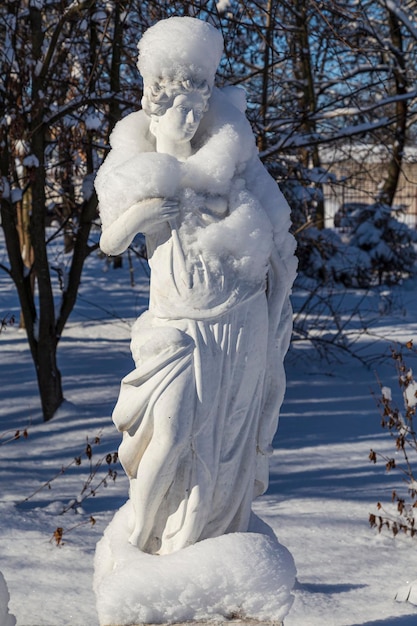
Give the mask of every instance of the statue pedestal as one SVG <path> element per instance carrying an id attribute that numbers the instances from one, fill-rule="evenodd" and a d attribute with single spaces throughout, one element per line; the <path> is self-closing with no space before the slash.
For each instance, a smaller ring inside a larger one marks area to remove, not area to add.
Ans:
<path id="1" fill-rule="evenodd" d="M 295 578 L 295 567 L 291 554 L 277 540 L 269 527 L 256 517 L 253 532 L 229 534 L 204 540 L 171 554 L 160 556 L 143 553 L 128 542 L 129 532 L 128 523 L 131 503 L 129 502 L 117 512 L 96 548 L 94 582 L 100 626 L 146 626 L 166 624 L 172 626 L 257 626 L 261 625 L 280 626 L 291 607 L 293 600 L 291 593 Z"/>

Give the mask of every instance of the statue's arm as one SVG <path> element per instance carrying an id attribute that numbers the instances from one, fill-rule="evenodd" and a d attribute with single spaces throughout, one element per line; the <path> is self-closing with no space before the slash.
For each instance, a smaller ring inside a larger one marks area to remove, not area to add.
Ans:
<path id="1" fill-rule="evenodd" d="M 115 256 L 122 253 L 128 248 L 136 235 L 141 232 L 147 234 L 160 224 L 164 222 L 169 222 L 177 216 L 179 211 L 177 201 L 163 198 L 150 198 L 137 202 L 130 207 L 102 232 L 100 240 L 100 248 L 106 254 Z"/>

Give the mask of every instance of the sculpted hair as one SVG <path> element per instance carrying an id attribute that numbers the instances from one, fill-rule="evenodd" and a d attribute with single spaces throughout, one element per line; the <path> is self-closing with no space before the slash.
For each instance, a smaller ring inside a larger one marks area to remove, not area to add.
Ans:
<path id="1" fill-rule="evenodd" d="M 148 116 L 162 116 L 171 106 L 176 96 L 193 92 L 194 91 L 199 91 L 205 101 L 205 107 L 204 112 L 208 110 L 208 103 L 211 93 L 211 89 L 207 81 L 196 82 L 193 78 L 181 81 L 165 81 L 144 86 L 142 102 L 142 107 Z"/>

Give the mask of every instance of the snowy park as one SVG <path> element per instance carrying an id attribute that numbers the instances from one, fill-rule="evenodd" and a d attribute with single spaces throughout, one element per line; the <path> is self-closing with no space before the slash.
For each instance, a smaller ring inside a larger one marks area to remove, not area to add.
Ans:
<path id="1" fill-rule="evenodd" d="M 9 608 L 20 626 L 94 626 L 98 624 L 92 587 L 94 550 L 111 518 L 127 499 L 128 481 L 118 464 L 107 465 L 105 458 L 116 451 L 121 439 L 110 419 L 121 378 L 132 362 L 129 348 L 131 325 L 147 304 L 147 278 L 140 263 L 135 270 L 135 286 L 131 288 L 128 264 L 115 271 L 97 254 L 88 259 L 77 305 L 60 347 L 60 365 L 65 383 L 65 403 L 51 423 L 43 423 L 32 365 L 24 332 L 15 325 L 5 328 L 0 336 L 1 401 L 1 567 L 10 595 Z M 378 502 L 389 505 L 392 488 L 401 484 L 402 475 L 386 474 L 384 463 L 371 464 L 368 459 L 370 448 L 388 455 L 395 454 L 393 441 L 380 427 L 380 418 L 373 393 L 378 394 L 377 372 L 380 380 L 396 394 L 396 373 L 389 356 L 389 346 L 416 338 L 416 283 L 413 279 L 396 288 L 369 291 L 362 310 L 369 321 L 369 335 L 363 335 L 356 344 L 361 356 L 369 355 L 371 366 L 364 365 L 355 357 L 336 351 L 328 363 L 308 343 L 294 342 L 287 358 L 287 389 L 271 460 L 270 486 L 266 494 L 255 502 L 255 512 L 273 528 L 281 542 L 293 555 L 297 570 L 293 604 L 284 626 L 415 626 L 417 610 L 412 604 L 395 602 L 397 589 L 416 578 L 415 539 L 369 528 L 368 518 Z M 1 274 L 1 300 L 6 311 L 18 315 L 18 304 L 12 284 Z M 346 314 L 364 294 L 353 290 L 343 296 Z M 110 470 L 117 470 L 117 477 L 97 487 Z M 103 460 L 90 484 L 91 469 Z M 92 447 L 91 465 L 86 453 L 87 441 Z M 61 542 L 57 545 L 57 529 L 63 529 Z M 304 297 L 296 289 L 294 300 Z"/>
<path id="2" fill-rule="evenodd" d="M 0 127 L 0 626 L 384 626 L 414 626 L 417 622 L 417 566 L 415 557 L 417 490 L 416 376 L 417 338 L 416 49 L 417 31 L 411 2 L 243 2 L 236 0 L 177 2 L 15 0 L 0 10 L 0 97 L 6 104 Z"/>

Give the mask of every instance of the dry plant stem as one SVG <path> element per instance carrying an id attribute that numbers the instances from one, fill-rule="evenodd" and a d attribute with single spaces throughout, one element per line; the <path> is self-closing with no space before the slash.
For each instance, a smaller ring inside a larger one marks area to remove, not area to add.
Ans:
<path id="1" fill-rule="evenodd" d="M 15 441 L 21 438 L 27 439 L 29 435 L 28 431 L 26 428 L 22 431 L 19 429 L 15 431 L 7 431 L 3 432 L 0 436 L 0 439 L 8 435 L 9 432 L 14 432 L 13 436 L 12 436 L 7 439 L 3 441 L 0 441 L 0 446 L 4 445 L 11 442 L 11 441 Z"/>
<path id="2" fill-rule="evenodd" d="M 46 487 L 51 488 L 51 483 L 57 478 L 61 475 L 65 473 L 67 469 L 68 469 L 76 462 L 74 458 L 68 465 L 61 467 L 60 471 L 57 473 L 50 479 L 44 483 L 37 489 L 24 499 L 18 502 L 17 501 L 17 506 L 21 505 L 25 503 L 31 499 Z"/>
<path id="3" fill-rule="evenodd" d="M 78 528 L 87 524 L 94 526 L 96 522 L 95 518 L 91 515 L 88 520 L 82 521 L 67 529 L 65 529 L 62 527 L 57 527 L 54 532 L 49 542 L 55 541 L 56 546 L 60 546 L 64 545 L 63 540 L 64 535 L 68 535 L 72 531 Z"/>
<path id="4" fill-rule="evenodd" d="M 394 359 L 398 377 L 398 384 L 403 398 L 405 411 L 404 415 L 392 401 L 391 392 L 387 392 L 378 378 L 378 383 L 381 390 L 381 398 L 376 399 L 381 415 L 381 426 L 389 431 L 390 435 L 395 439 L 395 448 L 397 453 L 402 453 L 403 463 L 398 463 L 396 459 L 371 450 L 368 459 L 375 464 L 379 458 L 384 461 L 387 473 L 396 468 L 403 476 L 403 482 L 406 487 L 407 495 L 403 497 L 393 490 L 391 499 L 396 505 L 397 515 L 396 517 L 386 511 L 380 502 L 377 503 L 377 508 L 381 515 L 370 514 L 369 519 L 371 527 L 377 527 L 380 533 L 384 526 L 396 536 L 400 531 L 413 537 L 417 532 L 415 510 L 417 506 L 417 484 L 413 462 L 413 454 L 417 455 L 417 437 L 413 421 L 416 412 L 417 400 L 417 383 L 414 379 L 412 371 L 405 362 L 402 348 L 398 349 L 392 349 L 392 358 Z M 405 348 L 416 355 L 412 341 L 408 341 Z"/>
<path id="5" fill-rule="evenodd" d="M 7 315 L 0 319 L 0 333 L 5 330 L 7 326 L 11 326 L 15 323 L 15 319 L 14 315 Z"/>
<path id="6" fill-rule="evenodd" d="M 93 471 L 91 471 L 77 499 L 72 501 L 62 510 L 61 514 L 63 514 L 70 510 L 78 507 L 90 496 L 95 496 L 97 491 L 102 485 L 106 487 L 108 479 L 115 481 L 117 477 L 117 471 L 109 468 L 108 473 L 100 480 L 96 486 L 90 487 L 91 484 L 103 462 L 110 455 L 106 455 L 97 463 Z M 117 453 L 114 453 L 113 457 L 115 460 L 110 462 L 117 462 Z"/>
<path id="7" fill-rule="evenodd" d="M 89 474 L 83 485 L 79 495 L 63 508 L 60 514 L 62 515 L 70 510 L 76 511 L 87 498 L 91 496 L 95 496 L 97 492 L 102 486 L 107 487 L 108 480 L 110 479 L 114 482 L 117 477 L 117 471 L 110 466 L 118 462 L 118 452 L 104 454 L 94 465 L 93 462 L 93 446 L 100 444 L 100 436 L 96 436 L 91 445 L 88 438 L 85 448 L 80 456 L 74 457 L 67 465 L 63 466 L 56 474 L 23 500 L 17 503 L 17 506 L 21 505 L 28 501 L 45 488 L 51 489 L 51 483 L 67 471 L 72 466 L 78 466 L 82 464 L 82 458 L 83 454 L 89 460 Z M 92 514 L 87 520 L 84 520 L 66 529 L 61 526 L 56 528 L 50 540 L 55 542 L 57 546 L 63 546 L 63 536 L 83 525 L 89 524 L 94 525 L 96 521 Z M 99 480 L 95 486 L 92 486 L 93 481 L 96 477 L 99 470 L 102 466 L 105 462 L 108 467 L 107 474 Z M 20 437 L 20 431 L 16 431 L 14 435 L 10 440 L 14 440 Z M 27 430 L 22 432 L 22 436 L 27 437 Z"/>
<path id="8" fill-rule="evenodd" d="M 78 497 L 72 500 L 70 504 L 63 509 L 62 514 L 73 508 L 80 505 L 85 499 L 96 494 L 97 489 L 103 485 L 107 486 L 107 481 L 110 477 L 114 482 L 117 476 L 117 472 L 109 467 L 107 475 L 99 481 L 99 483 L 93 488 L 91 484 L 104 461 L 109 465 L 117 462 L 118 458 L 117 452 L 105 454 L 93 467 L 92 463 L 93 449 L 87 437 L 87 443 L 83 453 L 90 462 L 90 468 L 89 475 L 84 484 Z M 18 502 L 17 506 L 24 504 L 30 500 L 41 491 L 46 488 L 51 489 L 51 483 L 67 471 L 71 467 L 75 465 L 78 466 L 82 464 L 82 455 L 73 458 L 67 465 L 61 467 L 61 468 L 54 476 L 44 483 L 37 489 L 24 499 Z M 98 445 L 100 442 L 100 436 L 96 436 L 93 441 L 93 445 Z M 88 493 L 85 492 L 89 489 Z"/>

